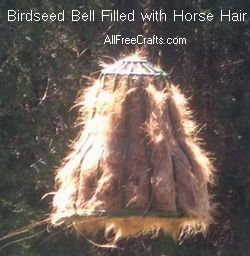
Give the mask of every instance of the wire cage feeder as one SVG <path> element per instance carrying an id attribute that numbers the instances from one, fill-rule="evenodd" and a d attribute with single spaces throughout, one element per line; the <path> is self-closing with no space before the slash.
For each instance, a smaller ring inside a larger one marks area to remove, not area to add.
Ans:
<path id="1" fill-rule="evenodd" d="M 176 237 L 182 232 L 188 233 L 192 232 L 203 231 L 211 221 L 211 206 L 207 187 L 211 179 L 212 166 L 206 152 L 200 148 L 200 140 L 197 136 L 197 126 L 194 122 L 185 98 L 178 88 L 168 82 L 166 73 L 150 64 L 147 60 L 135 55 L 116 62 L 103 69 L 99 79 L 86 91 L 80 102 L 82 106 L 80 117 L 83 127 L 78 137 L 73 143 L 71 151 L 64 160 L 56 175 L 57 189 L 53 201 L 52 225 L 59 225 L 63 223 L 72 224 L 78 233 L 96 233 L 101 230 L 105 232 L 106 237 L 112 236 L 115 240 L 147 233 L 157 233 L 160 229 Z"/>

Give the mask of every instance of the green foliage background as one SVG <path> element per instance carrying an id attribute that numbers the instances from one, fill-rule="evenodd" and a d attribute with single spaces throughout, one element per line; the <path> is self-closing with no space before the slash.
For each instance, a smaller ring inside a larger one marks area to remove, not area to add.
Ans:
<path id="1" fill-rule="evenodd" d="M 135 49 L 120 45 L 102 45 L 105 35 L 119 33 L 126 36 L 132 36 L 143 32 L 141 22 L 133 23 L 121 23 L 97 22 L 93 23 L 75 22 L 7 22 L 7 9 L 17 9 L 21 11 L 57 12 L 64 9 L 68 16 L 73 8 L 83 10 L 118 9 L 125 12 L 134 9 L 138 12 L 144 12 L 144 6 L 138 0 L 122 1 L 87 1 L 73 0 L 69 1 L 49 0 L 36 1 L 26 0 L 1 0 L 0 5 L 0 195 L 0 235 L 4 236 L 11 231 L 47 217 L 50 210 L 50 197 L 40 200 L 44 194 L 53 191 L 53 171 L 65 154 L 70 140 L 76 135 L 78 129 L 73 126 L 77 116 L 77 109 L 70 110 L 79 92 L 89 84 L 85 77 L 99 70 L 98 61 L 102 59 L 109 60 L 106 56 L 117 57 L 122 52 L 130 52 Z M 26 236 L 37 235 L 30 239 L 23 240 L 0 249 L 0 255 L 36 256 L 51 255 L 125 255 L 228 256 L 250 256 L 250 157 L 250 134 L 250 18 L 243 23 L 223 22 L 170 22 L 149 24 L 149 33 L 165 37 L 187 37 L 189 44 L 180 46 L 168 45 L 148 45 L 151 61 L 160 63 L 163 69 L 171 72 L 172 81 L 181 85 L 187 96 L 192 96 L 191 105 L 199 122 L 205 125 L 201 133 L 206 142 L 206 148 L 214 153 L 217 172 L 216 186 L 211 189 L 217 203 L 216 223 L 212 225 L 206 237 L 199 236 L 187 239 L 180 246 L 163 235 L 157 238 L 146 237 L 121 242 L 118 249 L 99 249 L 93 246 L 83 238 L 76 238 L 70 230 L 57 230 L 49 233 L 42 227 L 31 230 Z M 236 1 L 229 0 L 213 1 L 209 0 L 159 1 L 148 1 L 151 10 L 161 8 L 168 13 L 182 9 L 189 12 L 202 11 L 217 13 L 221 10 L 242 10 L 250 13 L 250 2 L 242 0 Z M 13 239 L 9 239 L 1 244 L 12 243 Z M 25 236 L 19 236 L 15 239 L 20 239 Z"/>

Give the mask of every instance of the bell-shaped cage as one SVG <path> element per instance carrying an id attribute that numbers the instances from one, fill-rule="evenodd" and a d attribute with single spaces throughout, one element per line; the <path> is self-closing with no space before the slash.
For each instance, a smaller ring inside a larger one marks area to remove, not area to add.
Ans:
<path id="1" fill-rule="evenodd" d="M 102 229 L 107 236 L 112 235 L 117 239 L 148 233 L 154 233 L 162 230 L 177 238 L 181 231 L 186 233 L 204 231 L 212 219 L 211 215 L 212 209 L 208 190 L 208 186 L 212 179 L 212 166 L 207 153 L 200 147 L 201 141 L 197 136 L 197 126 L 194 121 L 186 99 L 177 87 L 168 82 L 168 74 L 155 67 L 144 59 L 137 56 L 133 56 L 121 60 L 104 68 L 98 80 L 85 92 L 81 102 L 82 107 L 81 116 L 83 123 L 83 127 L 78 137 L 73 143 L 71 152 L 67 156 L 58 170 L 56 178 L 57 188 L 53 201 L 52 225 L 58 225 L 64 223 L 73 225 L 77 232 L 95 233 Z"/>

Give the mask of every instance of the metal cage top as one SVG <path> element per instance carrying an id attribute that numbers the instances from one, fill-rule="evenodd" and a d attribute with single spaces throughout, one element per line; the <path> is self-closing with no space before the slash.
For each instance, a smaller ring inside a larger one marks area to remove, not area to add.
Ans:
<path id="1" fill-rule="evenodd" d="M 144 59 L 140 59 L 137 57 L 130 57 L 114 63 L 114 64 L 109 66 L 106 68 L 102 70 L 102 74 L 105 75 L 125 75 L 144 76 L 166 77 L 169 75 L 165 72 L 156 68 L 150 63 L 146 60 Z"/>

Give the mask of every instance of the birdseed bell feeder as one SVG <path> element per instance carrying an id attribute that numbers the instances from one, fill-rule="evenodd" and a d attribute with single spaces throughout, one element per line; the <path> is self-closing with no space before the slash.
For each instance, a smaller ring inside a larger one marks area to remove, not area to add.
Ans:
<path id="1" fill-rule="evenodd" d="M 80 233 L 96 233 L 102 229 L 106 237 L 112 236 L 115 240 L 150 233 L 157 233 L 160 229 L 175 237 L 182 232 L 195 232 L 204 230 L 211 221 L 211 207 L 207 187 L 211 179 L 212 166 L 206 153 L 201 149 L 195 125 L 185 98 L 178 88 L 168 82 L 167 74 L 153 66 L 140 56 L 135 55 L 116 62 L 103 69 L 100 78 L 85 92 L 80 104 L 82 104 L 81 119 L 83 127 L 78 137 L 72 145 L 72 150 L 64 160 L 56 175 L 57 190 L 53 200 L 53 210 L 51 221 L 53 225 L 72 224 L 75 230 Z"/>

